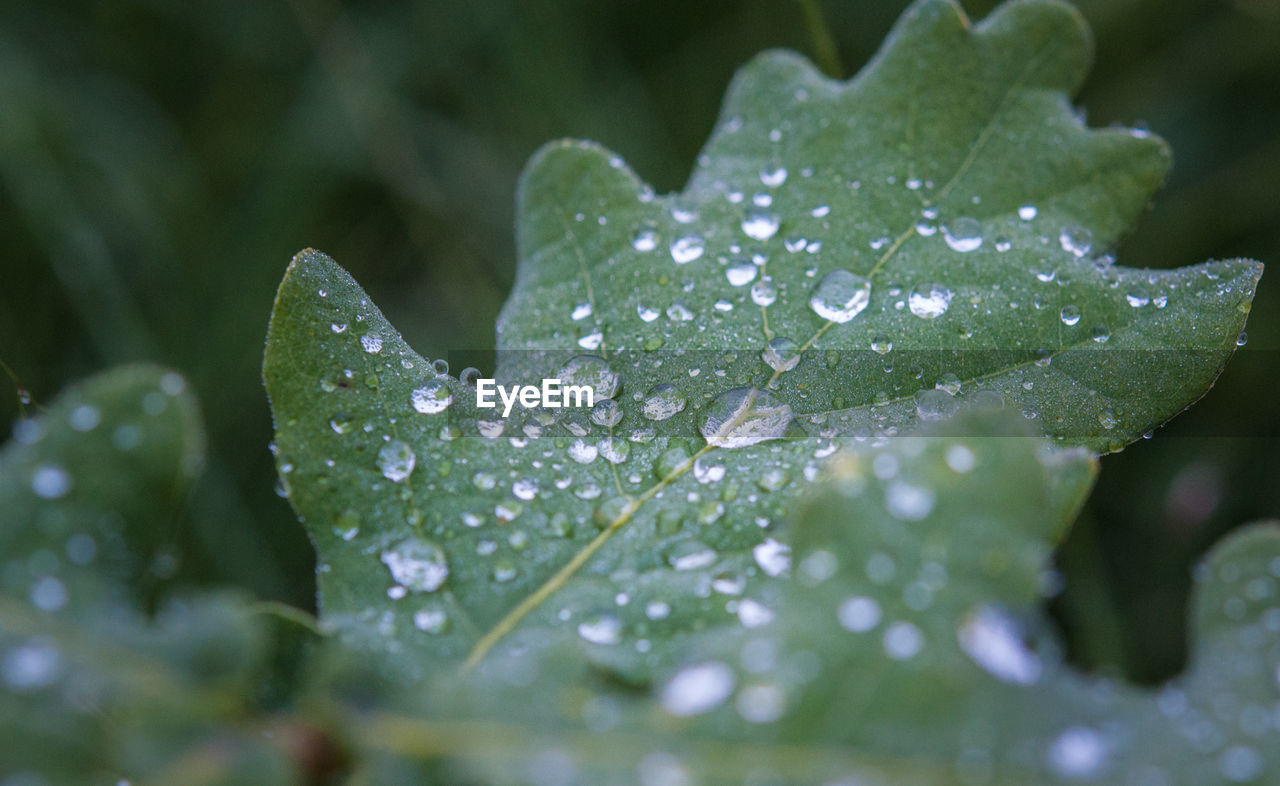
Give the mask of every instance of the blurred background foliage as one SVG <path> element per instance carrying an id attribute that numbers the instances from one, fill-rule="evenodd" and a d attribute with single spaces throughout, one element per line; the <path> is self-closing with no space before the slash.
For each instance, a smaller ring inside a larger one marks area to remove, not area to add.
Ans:
<path id="1" fill-rule="evenodd" d="M 308 245 L 323 249 L 348 267 L 415 347 L 454 366 L 481 365 L 493 343 L 493 321 L 513 280 L 513 188 L 524 161 L 542 142 L 565 135 L 595 139 L 618 152 L 661 192 L 680 188 L 709 132 L 732 71 L 763 48 L 788 47 L 814 56 L 823 50 L 814 11 L 824 17 L 845 77 L 872 56 L 906 0 L 737 0 L 710 4 L 655 0 L 644 3 L 389 0 L 346 5 L 328 0 L 231 0 L 219 3 L 137 0 L 28 3 L 0 0 L 0 358 L 14 372 L 0 406 L 5 423 L 51 399 L 63 384 L 114 364 L 141 358 L 172 365 L 194 380 L 209 428 L 211 460 L 179 528 L 182 582 L 236 584 L 261 597 L 314 608 L 313 553 L 286 503 L 274 494 L 270 419 L 259 373 L 265 327 L 277 283 L 292 253 Z M 1280 514 L 1280 367 L 1280 287 L 1264 278 L 1249 326 L 1250 339 L 1208 398 L 1152 438 L 1107 459 L 1089 508 L 1058 554 L 1067 590 L 1053 605 L 1077 663 L 1155 682 L 1182 667 L 1190 564 L 1219 535 L 1244 520 Z M 1162 268 L 1227 257 L 1280 258 L 1280 0 L 1083 0 L 1078 4 L 1097 35 L 1097 65 L 1079 100 L 1091 123 L 1149 126 L 1174 146 L 1176 167 L 1150 215 L 1117 252 L 1121 264 Z M 996 3 L 969 0 L 968 13 L 981 19 Z"/>

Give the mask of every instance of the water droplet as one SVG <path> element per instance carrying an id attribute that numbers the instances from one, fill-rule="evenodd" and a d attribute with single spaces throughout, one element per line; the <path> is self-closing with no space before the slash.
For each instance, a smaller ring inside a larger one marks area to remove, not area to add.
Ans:
<path id="1" fill-rule="evenodd" d="M 1088 254 L 1092 247 L 1092 232 L 1084 227 L 1071 226 L 1063 229 L 1059 236 L 1059 242 L 1063 250 L 1067 251 L 1078 257 Z"/>
<path id="2" fill-rule="evenodd" d="M 924 643 L 923 632 L 913 623 L 902 621 L 898 621 L 889 626 L 885 632 L 882 642 L 887 655 L 894 660 L 907 660 L 913 658 L 923 649 Z"/>
<path id="3" fill-rule="evenodd" d="M 589 302 L 584 302 L 575 306 L 572 311 L 571 315 L 572 321 L 580 321 L 590 316 L 593 312 L 593 305 Z"/>
<path id="4" fill-rule="evenodd" d="M 843 601 L 837 611 L 837 618 L 841 627 L 851 632 L 857 633 L 866 632 L 875 628 L 883 616 L 879 605 L 874 599 L 863 596 L 854 596 Z"/>
<path id="5" fill-rule="evenodd" d="M 642 413 L 647 419 L 657 421 L 665 420 L 682 411 L 685 407 L 687 402 L 685 398 L 675 386 L 667 383 L 661 383 L 653 387 L 646 396 L 642 405 Z"/>
<path id="6" fill-rule="evenodd" d="M 741 229 L 747 236 L 758 241 L 765 241 L 771 238 L 776 232 L 779 226 L 779 220 L 776 214 L 765 212 L 754 212 L 748 213 L 741 223 Z"/>
<path id="7" fill-rule="evenodd" d="M 1048 751 L 1048 764 L 1058 776 L 1066 778 L 1083 779 L 1092 778 L 1101 772 L 1107 757 L 1107 745 L 1103 735 L 1090 727 L 1076 726 L 1067 729 L 1057 736 L 1051 744 Z"/>
<path id="8" fill-rule="evenodd" d="M 673 716 L 693 716 L 713 710 L 730 696 L 736 684 L 736 678 L 731 668 L 720 662 L 713 661 L 684 667 L 662 688 L 660 699 L 665 710 Z"/>
<path id="9" fill-rule="evenodd" d="M 633 246 L 635 250 L 642 253 L 652 251 L 657 247 L 657 237 L 655 231 L 651 229 L 644 229 L 637 234 L 633 241 Z"/>
<path id="10" fill-rule="evenodd" d="M 785 372 L 794 368 L 801 361 L 801 355 L 798 344 L 789 338 L 781 337 L 776 337 L 768 342 L 761 356 L 764 361 L 776 372 Z"/>
<path id="11" fill-rule="evenodd" d="M 600 426 L 613 427 L 623 418 L 623 411 L 616 401 L 609 399 L 603 399 L 596 402 L 592 409 L 590 417 L 593 423 Z"/>
<path id="12" fill-rule="evenodd" d="M 1027 205 L 1025 206 L 1019 207 L 1017 212 L 1020 219 L 1027 221 L 1031 221 L 1037 216 L 1038 210 L 1035 205 Z"/>
<path id="13" fill-rule="evenodd" d="M 1229 748 L 1223 752 L 1219 758 L 1219 770 L 1225 779 L 1235 783 L 1255 782 L 1262 774 L 1265 766 L 1263 758 L 1257 751 L 1250 747 L 1237 745 Z"/>
<path id="14" fill-rule="evenodd" d="M 739 601 L 736 612 L 740 622 L 745 628 L 757 628 L 768 624 L 774 619 L 775 615 L 773 611 L 757 601 L 747 598 Z"/>
<path id="15" fill-rule="evenodd" d="M 960 253 L 967 253 L 977 249 L 983 244 L 982 227 L 981 222 L 969 217 L 961 217 L 951 222 L 944 227 L 944 237 L 947 244 L 951 249 Z"/>
<path id="16" fill-rule="evenodd" d="M 892 341 L 884 334 L 876 334 L 873 338 L 870 345 L 871 349 L 880 355 L 884 355 L 890 352 L 893 347 Z"/>
<path id="17" fill-rule="evenodd" d="M 919 391 L 915 396 L 917 417 L 925 421 L 937 421 L 949 419 L 958 411 L 959 404 L 955 398 L 943 390 L 935 388 L 930 390 Z"/>
<path id="18" fill-rule="evenodd" d="M 101 415 L 97 407 L 85 404 L 74 408 L 68 418 L 68 422 L 72 429 L 78 432 L 87 432 L 93 430 L 100 423 Z"/>
<path id="19" fill-rule="evenodd" d="M 679 322 L 690 321 L 693 317 L 692 311 L 683 303 L 679 301 L 675 301 L 667 308 L 666 313 L 669 320 Z"/>
<path id="20" fill-rule="evenodd" d="M 445 610 L 437 608 L 429 608 L 416 611 L 413 617 L 413 624 L 419 630 L 432 635 L 439 635 L 448 631 L 449 627 L 449 619 Z"/>
<path id="21" fill-rule="evenodd" d="M 529 501 L 535 498 L 539 491 L 539 486 L 535 480 L 527 478 L 523 478 L 514 482 L 512 486 L 512 492 L 514 496 L 521 500 Z"/>
<path id="22" fill-rule="evenodd" d="M 577 628 L 578 635 L 583 639 L 589 642 L 600 645 L 615 645 L 621 640 L 622 624 L 616 616 L 607 613 L 591 621 L 580 623 Z"/>
<path id="23" fill-rule="evenodd" d="M 332 332 L 336 334 L 340 334 L 346 331 L 348 327 L 346 323 L 331 323 L 330 327 Z"/>
<path id="24" fill-rule="evenodd" d="M 754 303 L 759 306 L 766 307 L 773 304 L 776 300 L 777 296 L 777 292 L 775 287 L 771 281 L 761 280 L 753 284 L 750 291 L 751 298 Z"/>
<path id="25" fill-rule="evenodd" d="M 62 467 L 52 464 L 42 464 L 35 467 L 32 473 L 30 481 L 32 491 L 40 498 L 48 500 L 58 499 L 66 495 L 70 490 L 72 483 L 70 474 Z"/>
<path id="26" fill-rule="evenodd" d="M 721 464 L 717 464 L 714 460 L 706 456 L 701 456 L 694 462 L 693 473 L 696 481 L 701 484 L 709 484 L 718 482 L 724 478 L 726 470 L 725 466 Z"/>
<path id="27" fill-rule="evenodd" d="M 1060 311 L 1060 317 L 1062 322 L 1068 326 L 1074 326 L 1081 320 L 1081 311 L 1077 306 L 1069 304 L 1063 307 Z"/>
<path id="28" fill-rule="evenodd" d="M 717 554 L 712 548 L 698 541 L 692 540 L 686 540 L 675 544 L 667 554 L 667 563 L 677 571 L 687 571 L 709 566 L 716 560 Z"/>
<path id="29" fill-rule="evenodd" d="M 394 482 L 402 482 L 410 476 L 416 464 L 416 455 L 409 445 L 399 440 L 391 440 L 383 446 L 378 455 L 377 464 L 384 477 Z"/>
<path id="30" fill-rule="evenodd" d="M 868 306 L 872 284 L 865 278 L 854 274 L 846 270 L 835 270 L 825 275 L 815 289 L 810 301 L 810 307 L 821 318 L 838 323 L 846 323 L 853 319 Z"/>
<path id="31" fill-rule="evenodd" d="M 598 446 L 599 454 L 612 464 L 620 464 L 626 461 L 630 453 L 630 444 L 621 438 L 612 436 L 601 440 Z"/>
<path id="32" fill-rule="evenodd" d="M 598 402 L 602 399 L 612 399 L 616 393 L 620 382 L 620 376 L 612 371 L 607 361 L 600 357 L 591 355 L 583 355 L 572 358 L 556 373 L 564 388 L 570 385 L 590 387 L 594 393 L 594 400 Z"/>
<path id="33" fill-rule="evenodd" d="M 729 265 L 725 271 L 726 277 L 730 285 L 736 287 L 744 286 L 755 280 L 758 272 L 758 267 L 749 260 L 744 260 Z"/>
<path id="34" fill-rule="evenodd" d="M 993 607 L 983 606 L 968 617 L 957 632 L 957 639 L 962 650 L 979 666 L 996 677 L 1006 682 L 1024 685 L 1034 684 L 1039 679 L 1042 672 L 1042 665 L 1038 656 L 1026 647 L 1013 620 Z"/>
<path id="35" fill-rule="evenodd" d="M 361 337 L 361 343 L 364 351 L 371 354 L 375 354 L 381 351 L 383 344 L 383 340 L 381 336 L 376 333 L 368 333 Z"/>
<path id="36" fill-rule="evenodd" d="M 43 639 L 30 639 L 9 650 L 0 664 L 0 675 L 8 688 L 17 693 L 30 693 L 49 686 L 57 680 L 63 669 L 63 659 L 60 651 L 50 642 Z"/>
<path id="37" fill-rule="evenodd" d="M 1140 308 L 1148 305 L 1151 301 L 1150 297 L 1146 290 L 1139 287 L 1134 287 L 1126 296 L 1126 300 L 1131 307 Z"/>
<path id="38" fill-rule="evenodd" d="M 642 304 L 637 304 L 637 314 L 641 321 L 648 323 L 657 319 L 660 313 L 660 312 L 655 309 L 649 307 Z"/>
<path id="39" fill-rule="evenodd" d="M 885 509 L 895 518 L 906 521 L 918 521 L 924 519 L 932 512 L 935 502 L 935 496 L 932 490 L 900 481 L 894 481 L 885 490 Z"/>
<path id="40" fill-rule="evenodd" d="M 941 374 L 935 384 L 935 388 L 945 392 L 949 395 L 954 396 L 958 394 L 962 387 L 962 382 L 957 374 L 950 372 L 946 372 Z"/>
<path id="41" fill-rule="evenodd" d="M 789 546 L 781 543 L 772 538 L 766 538 L 764 542 L 757 545 L 753 548 L 753 556 L 757 564 L 768 576 L 773 577 L 779 576 L 790 568 L 791 562 L 791 550 Z"/>
<path id="42" fill-rule="evenodd" d="M 705 250 L 705 244 L 701 237 L 694 235 L 679 237 L 670 244 L 670 253 L 674 262 L 679 265 L 690 263 L 702 256 Z"/>
<path id="43" fill-rule="evenodd" d="M 395 582 L 413 592 L 433 592 L 443 584 L 449 575 L 449 568 L 443 550 L 433 542 L 416 537 L 408 537 L 381 554 L 381 560 L 388 568 Z"/>
<path id="44" fill-rule="evenodd" d="M 707 406 L 707 417 L 701 428 L 701 433 L 710 445 L 729 449 L 738 448 L 781 437 L 791 422 L 793 416 L 789 405 L 775 400 L 769 393 L 753 388 L 742 387 L 729 390 L 719 396 Z"/>
<path id="45" fill-rule="evenodd" d="M 578 439 L 570 445 L 567 451 L 571 459 L 578 463 L 585 464 L 590 463 L 596 459 L 598 454 L 598 448 L 593 444 L 588 443 L 582 439 Z"/>
<path id="46" fill-rule="evenodd" d="M 958 473 L 966 473 L 972 470 L 976 463 L 976 458 L 973 452 L 968 447 L 961 445 L 952 445 L 947 449 L 945 457 L 946 462 L 951 469 Z"/>
<path id="47" fill-rule="evenodd" d="M 1094 342 L 1101 343 L 1106 343 L 1111 337 L 1110 331 L 1107 325 L 1100 322 L 1099 324 L 1095 325 L 1091 332 L 1091 337 Z"/>
<path id="48" fill-rule="evenodd" d="M 951 290 L 942 284 L 929 283 L 920 285 L 912 290 L 908 297 L 908 305 L 910 310 L 915 316 L 927 319 L 935 319 L 948 311 L 952 296 Z"/>
<path id="49" fill-rule="evenodd" d="M 589 350 L 594 350 L 599 348 L 603 342 L 603 332 L 597 327 L 580 336 L 577 342 L 581 348 Z"/>
<path id="50" fill-rule="evenodd" d="M 453 400 L 451 388 L 444 380 L 437 379 L 429 382 L 411 392 L 411 404 L 416 412 L 424 414 L 432 414 L 441 412 L 448 408 Z"/>
<path id="51" fill-rule="evenodd" d="M 1248 340 L 1248 336 L 1247 332 L 1241 331 L 1238 335 L 1236 341 L 1236 347 L 1242 347 L 1246 345 Z"/>
<path id="52" fill-rule="evenodd" d="M 788 170 L 784 167 L 777 167 L 773 169 L 762 169 L 759 174 L 761 183 L 768 187 L 776 187 L 783 184 L 787 178 L 788 174 Z"/>

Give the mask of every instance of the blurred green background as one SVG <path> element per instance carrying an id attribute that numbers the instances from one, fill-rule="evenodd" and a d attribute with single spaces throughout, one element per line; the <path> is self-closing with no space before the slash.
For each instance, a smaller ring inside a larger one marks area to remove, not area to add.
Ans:
<path id="1" fill-rule="evenodd" d="M 179 368 L 193 380 L 204 406 L 211 451 L 207 472 L 175 534 L 183 553 L 181 581 L 243 585 L 261 596 L 313 608 L 312 551 L 286 503 L 274 494 L 270 416 L 258 372 L 273 292 L 292 253 L 309 245 L 345 264 L 420 352 L 464 364 L 493 344 L 493 322 L 514 276 L 512 196 L 525 158 L 546 140 L 564 136 L 592 138 L 615 150 L 661 191 L 679 189 L 715 118 L 721 96 L 735 68 L 766 47 L 815 52 L 814 9 L 822 12 L 848 77 L 871 56 L 906 2 L 761 0 L 709 3 L 657 0 L 644 3 L 386 0 L 346 6 L 327 0 L 111 0 L 33 3 L 2 1 L 0 10 L 0 358 L 15 374 L 0 402 L 4 423 L 19 417 L 19 384 L 38 407 L 65 383 L 116 363 L 145 357 Z M 1175 672 L 1186 659 L 1183 621 L 1191 563 L 1226 529 L 1250 519 L 1280 514 L 1280 366 L 1280 287 L 1267 276 L 1257 297 L 1247 343 L 1207 399 L 1149 440 L 1107 459 L 1090 507 L 1058 555 L 1068 590 L 1053 605 L 1076 662 L 1154 682 Z M 1097 66 L 1080 99 L 1092 125 L 1144 125 L 1165 137 L 1175 149 L 1175 169 L 1150 215 L 1118 251 L 1121 264 L 1164 268 L 1233 255 L 1280 261 L 1280 0 L 1087 0 L 1079 4 L 1097 36 Z M 975 19 L 995 5 L 985 0 L 965 3 Z"/>

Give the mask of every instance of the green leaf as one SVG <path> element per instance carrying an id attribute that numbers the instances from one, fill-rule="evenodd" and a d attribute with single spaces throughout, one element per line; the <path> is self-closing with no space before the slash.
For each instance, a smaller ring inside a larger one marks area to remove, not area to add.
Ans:
<path id="1" fill-rule="evenodd" d="M 17 422 L 13 439 L 0 453 L 0 551 L 4 560 L 0 578 L 0 762 L 15 781 L 60 784 L 102 783 L 152 776 L 165 783 L 207 782 L 236 771 L 286 781 L 284 759 L 254 730 L 244 733 L 233 726 L 247 706 L 263 655 L 263 633 L 235 598 L 211 597 L 156 603 L 157 589 L 176 567 L 172 544 L 190 487 L 202 467 L 204 439 L 196 402 L 180 374 L 149 366 L 120 367 L 67 388 L 40 415 Z M 220 729 L 215 766 L 165 771 L 174 760 L 211 755 L 205 748 L 214 728 Z"/>
<path id="2" fill-rule="evenodd" d="M 361 740 L 372 759 L 443 762 L 475 772 L 483 782 L 538 782 L 550 772 L 573 773 L 578 782 L 617 782 L 660 770 L 673 782 L 738 783 L 769 774 L 769 782 L 898 784 L 1159 783 L 1170 786 L 1270 782 L 1280 765 L 1270 720 L 1280 696 L 1280 623 L 1274 601 L 1280 589 L 1280 526 L 1270 522 L 1241 530 L 1215 549 L 1198 572 L 1192 661 L 1187 673 L 1155 691 L 1081 674 L 1064 665 L 1052 627 L 1041 611 L 1043 597 L 1059 585 L 1049 559 L 1059 522 L 1045 514 L 1064 469 L 1087 479 L 1094 464 L 1082 451 L 1059 452 L 1003 426 L 970 424 L 894 441 L 889 447 L 840 453 L 792 528 L 795 567 L 791 581 L 729 600 L 754 621 L 748 626 L 714 631 L 689 642 L 678 664 L 662 672 L 651 690 L 636 692 L 593 678 L 559 647 L 496 658 L 479 679 L 460 683 L 451 674 L 436 677 L 430 694 L 403 699 L 404 708 L 361 717 Z"/>
<path id="3" fill-rule="evenodd" d="M 1103 255 L 1142 211 L 1167 167 L 1167 149 L 1151 135 L 1122 129 L 1087 131 L 1065 101 L 1084 75 L 1089 39 L 1076 13 L 1055 2 L 1014 2 L 972 29 L 954 4 L 931 0 L 910 9 L 872 64 L 848 84 L 831 82 L 793 54 L 767 53 L 742 70 L 730 91 L 721 120 L 684 192 L 659 198 L 615 157 L 588 142 L 553 143 L 534 158 L 520 185 L 518 281 L 498 323 L 499 385 L 557 377 L 590 383 L 615 402 L 589 414 L 579 409 L 480 410 L 474 390 L 410 349 L 345 271 L 316 251 L 296 256 L 281 285 L 267 341 L 264 374 L 276 421 L 282 482 L 318 548 L 323 620 L 364 645 L 411 653 L 400 662 L 419 673 L 435 658 L 474 664 L 511 637 L 580 634 L 584 651 L 639 681 L 687 635 L 728 619 L 706 587 L 755 588 L 784 566 L 786 546 L 769 533 L 842 439 L 892 436 L 967 408 L 1018 410 L 1055 438 L 1099 450 L 1118 449 L 1200 397 L 1234 349 L 1261 267 L 1252 261 L 1218 262 L 1172 271 L 1124 270 Z M 628 592 L 650 586 L 678 592 L 663 636 L 608 646 Z"/>

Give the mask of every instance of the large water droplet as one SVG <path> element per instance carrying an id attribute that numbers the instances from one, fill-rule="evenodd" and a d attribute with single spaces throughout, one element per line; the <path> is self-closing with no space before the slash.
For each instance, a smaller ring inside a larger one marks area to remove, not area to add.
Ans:
<path id="1" fill-rule="evenodd" d="M 962 253 L 974 251 L 982 245 L 983 240 L 981 223 L 972 217 L 962 217 L 954 220 L 944 227 L 944 237 L 947 244 L 952 250 Z"/>
<path id="2" fill-rule="evenodd" d="M 761 356 L 764 361 L 776 372 L 785 372 L 791 370 L 800 362 L 801 356 L 797 343 L 789 338 L 781 337 L 776 337 L 769 341 Z"/>
<path id="3" fill-rule="evenodd" d="M 684 409 L 687 402 L 685 398 L 673 384 L 661 383 L 653 387 L 646 396 L 642 405 L 642 413 L 649 420 L 660 421 L 668 419 Z"/>
<path id="4" fill-rule="evenodd" d="M 411 394 L 411 403 L 415 411 L 424 414 L 432 414 L 441 412 L 448 408 L 452 402 L 452 393 L 450 388 L 444 380 L 437 379 L 429 382 L 425 385 L 414 390 Z"/>
<path id="5" fill-rule="evenodd" d="M 610 645 L 617 644 L 621 639 L 622 624 L 616 616 L 607 614 L 590 621 L 580 623 L 577 628 L 577 632 L 582 639 L 595 644 L 604 645 Z"/>
<path id="6" fill-rule="evenodd" d="M 1059 236 L 1059 242 L 1063 250 L 1067 251 L 1078 257 L 1088 254 L 1092 247 L 1092 232 L 1084 227 L 1070 226 L 1063 229 Z"/>
<path id="7" fill-rule="evenodd" d="M 744 286 L 750 283 L 755 279 L 758 272 L 758 268 L 754 263 L 749 260 L 743 260 L 732 263 L 725 270 L 726 277 L 731 286 L 738 287 Z"/>
<path id="8" fill-rule="evenodd" d="M 872 284 L 865 278 L 854 274 L 846 270 L 835 270 L 825 275 L 815 289 L 810 301 L 810 307 L 819 316 L 835 323 L 845 323 L 853 319 L 868 306 Z"/>
<path id="9" fill-rule="evenodd" d="M 777 215 L 767 212 L 750 212 L 741 223 L 741 230 L 748 236 L 759 241 L 765 241 L 771 238 L 778 230 L 779 222 Z"/>
<path id="10" fill-rule="evenodd" d="M 377 464 L 384 477 L 394 482 L 402 482 L 410 476 L 416 464 L 416 455 L 409 445 L 399 440 L 391 440 L 383 446 L 378 455 Z"/>
<path id="11" fill-rule="evenodd" d="M 431 592 L 437 590 L 444 582 L 449 574 L 449 568 L 443 550 L 433 542 L 416 537 L 408 537 L 381 553 L 381 560 L 388 568 L 395 582 L 413 592 Z"/>
<path id="12" fill-rule="evenodd" d="M 689 716 L 705 713 L 722 704 L 731 695 L 736 683 L 736 678 L 731 668 L 722 662 L 712 661 L 686 667 L 677 673 L 662 689 L 660 700 L 665 710 L 672 715 Z"/>
<path id="13" fill-rule="evenodd" d="M 765 280 L 761 280 L 754 283 L 751 288 L 750 293 L 752 301 L 757 305 L 764 307 L 771 305 L 776 301 L 777 295 L 776 289 L 772 281 Z"/>
<path id="14" fill-rule="evenodd" d="M 914 288 L 908 296 L 908 307 L 915 316 L 927 319 L 935 319 L 948 311 L 952 296 L 951 290 L 942 284 L 934 283 L 927 283 Z"/>
<path id="15" fill-rule="evenodd" d="M 999 679 L 1016 684 L 1029 685 L 1035 683 L 1043 672 L 1040 659 L 1025 646 L 1014 622 L 999 610 L 984 605 L 970 615 L 957 632 L 957 638 L 961 648 L 976 664 Z"/>
<path id="16" fill-rule="evenodd" d="M 557 375 L 563 386 L 573 385 L 590 387 L 594 392 L 594 400 L 598 402 L 602 399 L 612 399 L 616 393 L 620 382 L 619 375 L 612 371 L 607 361 L 600 357 L 591 355 L 582 355 L 571 359 L 560 369 Z"/>
<path id="17" fill-rule="evenodd" d="M 707 417 L 700 431 L 711 446 L 731 449 L 738 448 L 781 437 L 785 432 L 792 419 L 792 410 L 788 404 L 776 401 L 769 393 L 755 388 L 742 387 L 729 390 L 719 396 L 707 406 Z"/>
<path id="18" fill-rule="evenodd" d="M 681 237 L 673 241 L 670 247 L 670 253 L 675 263 L 681 265 L 694 261 L 703 255 L 705 248 L 704 240 L 695 234 Z"/>

